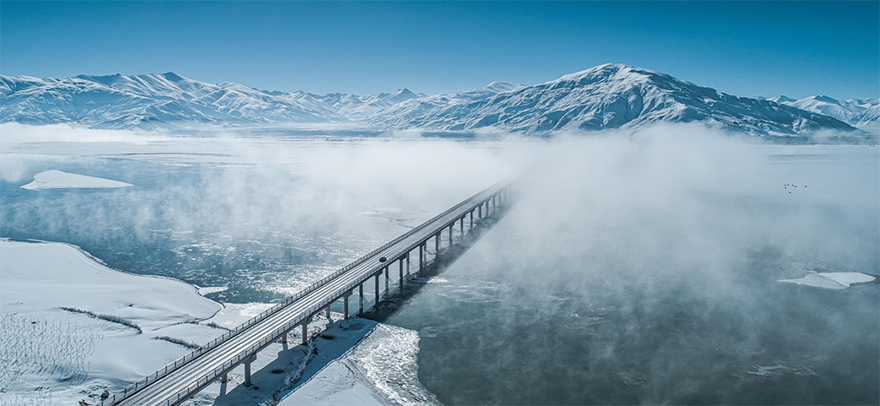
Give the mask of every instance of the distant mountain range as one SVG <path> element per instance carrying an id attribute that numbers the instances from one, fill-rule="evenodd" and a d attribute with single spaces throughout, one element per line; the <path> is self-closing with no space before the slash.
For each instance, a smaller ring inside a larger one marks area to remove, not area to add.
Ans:
<path id="1" fill-rule="evenodd" d="M 838 119 L 856 127 L 867 129 L 875 129 L 880 128 L 880 99 L 850 99 L 840 101 L 824 95 L 808 97 L 798 100 L 782 96 L 778 96 L 770 98 L 768 100 L 816 113 L 827 115 Z"/>
<path id="2" fill-rule="evenodd" d="M 395 92 L 364 96 L 337 93 L 318 95 L 302 92 L 265 91 L 234 83 L 210 84 L 189 79 L 173 73 L 136 75 L 80 76 L 65 79 L 0 76 L 0 121 L 33 124 L 74 123 L 95 128 L 122 128 L 188 125 L 203 125 L 225 127 L 264 125 L 290 125 L 319 123 L 374 131 L 412 129 L 439 132 L 511 131 L 532 134 L 541 134 L 564 130 L 595 130 L 637 128 L 660 123 L 701 123 L 709 127 L 761 136 L 800 136 L 827 130 L 860 136 L 869 134 L 854 127 L 874 128 L 880 119 L 880 102 L 876 99 L 837 101 L 822 95 L 797 101 L 781 96 L 769 99 L 734 96 L 678 79 L 655 71 L 618 64 L 605 64 L 551 81 L 529 86 L 500 82 L 466 92 L 428 96 L 402 89 Z"/>

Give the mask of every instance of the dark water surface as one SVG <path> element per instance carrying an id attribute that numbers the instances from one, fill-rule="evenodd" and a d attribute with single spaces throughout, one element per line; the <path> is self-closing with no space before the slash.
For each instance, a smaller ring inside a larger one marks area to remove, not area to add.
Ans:
<path id="1" fill-rule="evenodd" d="M 590 282 L 591 268 L 582 269 L 581 280 L 547 282 L 542 267 L 529 271 L 534 281 L 505 279 L 506 270 L 481 261 L 480 252 L 493 249 L 490 243 L 505 239 L 502 223 L 468 254 L 387 322 L 420 332 L 420 381 L 446 404 L 877 404 L 880 390 L 878 364 L 880 297 L 877 285 L 861 285 L 841 292 L 779 283 L 761 275 L 779 268 L 779 257 L 772 252 L 753 252 L 739 282 L 750 294 L 727 297 L 721 292 L 699 291 L 679 280 L 660 286 L 611 287 L 600 281 Z"/>

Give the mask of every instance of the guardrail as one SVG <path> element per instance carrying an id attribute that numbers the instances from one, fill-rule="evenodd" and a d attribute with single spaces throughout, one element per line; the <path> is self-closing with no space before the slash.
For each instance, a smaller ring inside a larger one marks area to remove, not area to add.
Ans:
<path id="1" fill-rule="evenodd" d="M 296 294 L 286 298 L 277 304 L 239 325 L 203 346 L 189 353 L 166 365 L 161 369 L 126 387 L 121 391 L 100 402 L 102 406 L 109 401 L 109 405 L 113 405 L 126 399 L 153 382 L 176 370 L 196 358 L 234 337 L 243 331 L 275 314 L 292 303 L 313 292 L 325 284 L 366 261 L 380 252 L 396 244 L 429 226 L 435 221 L 462 207 L 481 195 L 488 194 L 487 198 L 473 205 L 475 207 L 484 203 L 511 183 L 510 181 L 501 181 L 479 192 L 426 221 L 418 226 L 366 254 L 331 274 L 315 282 Z M 249 357 L 252 349 L 254 354 L 264 346 L 274 340 L 275 334 L 265 338 L 244 352 L 247 356 L 238 355 L 234 360 L 228 361 L 210 373 L 206 376 L 205 385 L 220 375 L 217 371 L 227 371 Z M 284 325 L 280 330 L 287 331 L 299 324 L 308 317 L 319 311 L 328 304 L 339 298 L 335 293 L 309 310 Z M 349 284 L 340 292 L 344 292 L 362 282 Z M 190 389 L 193 385 L 189 385 L 184 393 L 183 398 L 189 395 Z M 201 379 L 193 384 L 197 390 L 200 386 Z M 458 219 L 445 223 L 441 230 Z M 181 399 L 181 391 L 176 394 L 176 399 Z M 227 368 L 227 364 L 232 365 Z"/>

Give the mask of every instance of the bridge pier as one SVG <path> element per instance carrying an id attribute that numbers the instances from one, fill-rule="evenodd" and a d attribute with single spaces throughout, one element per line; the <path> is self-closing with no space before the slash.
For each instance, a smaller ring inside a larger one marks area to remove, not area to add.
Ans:
<path id="1" fill-rule="evenodd" d="M 406 255 L 406 275 L 410 275 L 410 252 L 407 252 Z"/>
<path id="2" fill-rule="evenodd" d="M 483 204 L 481 202 L 480 204 L 477 208 L 478 212 L 478 218 L 482 218 L 482 208 Z"/>
<path id="3" fill-rule="evenodd" d="M 448 232 L 448 242 L 450 247 L 452 246 L 453 240 L 453 233 L 454 221 L 450 226 Z"/>
<path id="4" fill-rule="evenodd" d="M 404 282 L 404 259 L 402 256 L 399 260 L 399 288 L 403 290 Z"/>
<path id="5" fill-rule="evenodd" d="M 424 243 L 423 243 L 419 245 L 419 269 L 417 270 L 421 271 L 424 266 Z"/>
<path id="6" fill-rule="evenodd" d="M 389 292 L 389 266 L 386 266 L 384 269 L 384 274 L 385 290 L 386 296 Z"/>
<path id="7" fill-rule="evenodd" d="M 465 234 L 464 225 L 464 216 L 460 218 L 460 237 L 463 238 Z"/>
<path id="8" fill-rule="evenodd" d="M 377 307 L 380 300 L 379 289 L 379 279 L 381 272 L 374 274 L 375 294 L 375 299 L 374 308 L 376 308 Z"/>
<path id="9" fill-rule="evenodd" d="M 363 313 L 364 303 L 364 290 L 363 283 L 362 283 L 358 285 L 359 291 L 359 309 L 358 313 L 359 315 Z"/>
<path id="10" fill-rule="evenodd" d="M 469 230 L 472 230 L 474 226 L 474 212 L 472 209 L 469 213 L 469 222 L 470 220 Z"/>
<path id="11" fill-rule="evenodd" d="M 228 383 L 228 375 L 227 373 L 223 373 L 225 374 L 221 375 L 220 380 L 221 383 L 224 384 Z"/>
<path id="12" fill-rule="evenodd" d="M 349 317 L 349 297 L 351 294 L 351 292 L 347 292 L 347 293 L 343 295 L 343 306 L 344 310 L 343 315 L 344 313 L 344 319 L 348 319 Z"/>
<path id="13" fill-rule="evenodd" d="M 287 344 L 288 342 L 288 332 L 285 331 L 281 336 L 279 340 L 279 343 L 283 344 Z"/>
<path id="14" fill-rule="evenodd" d="M 437 232 L 437 234 L 435 234 L 435 257 L 439 254 L 440 246 L 440 232 Z"/>
<path id="15" fill-rule="evenodd" d="M 328 320 L 328 322 L 332 322 L 331 318 L 331 314 L 330 305 L 329 303 L 325 309 L 326 313 L 326 317 Z"/>
<path id="16" fill-rule="evenodd" d="M 308 342 L 308 326 L 309 320 L 304 320 L 301 325 L 302 333 L 302 345 L 306 345 Z"/>
<path id="17" fill-rule="evenodd" d="M 251 373 L 251 363 L 255 360 L 255 356 L 250 358 L 249 358 L 245 361 L 244 362 L 244 381 L 243 385 L 247 387 L 248 387 L 252 386 Z"/>

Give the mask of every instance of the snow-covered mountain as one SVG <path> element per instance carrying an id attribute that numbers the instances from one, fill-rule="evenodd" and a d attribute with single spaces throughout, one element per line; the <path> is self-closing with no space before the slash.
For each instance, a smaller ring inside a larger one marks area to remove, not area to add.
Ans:
<path id="1" fill-rule="evenodd" d="M 380 93 L 376 95 L 363 96 L 339 93 L 331 93 L 323 96 L 317 95 L 312 96 L 328 105 L 344 116 L 354 120 L 361 119 L 391 106 L 407 100 L 427 96 L 423 94 L 416 94 L 409 90 L 404 88 L 391 93 Z"/>
<path id="2" fill-rule="evenodd" d="M 774 100 L 733 96 L 650 70 L 618 64 L 606 64 L 543 83 L 527 86 L 498 81 L 466 92 L 430 96 L 414 93 L 407 89 L 365 96 L 338 93 L 315 95 L 299 91 L 290 93 L 255 89 L 234 83 L 211 84 L 188 79 L 173 73 L 136 75 L 80 76 L 65 79 L 0 76 L 0 123 L 13 121 L 32 124 L 75 123 L 92 127 L 130 128 L 182 124 L 206 124 L 214 126 L 283 125 L 299 123 L 333 123 L 366 130 L 417 129 L 432 131 L 510 131 L 538 133 L 562 130 L 593 130 L 640 127 L 660 123 L 698 122 L 712 127 L 758 135 L 791 136 L 826 130 L 862 133 L 834 116 L 853 122 L 849 116 L 811 104 L 781 97 Z M 866 112 L 853 123 L 877 119 L 877 100 L 867 101 L 847 101 L 850 110 L 862 105 Z"/>
<path id="3" fill-rule="evenodd" d="M 761 99 L 732 96 L 710 88 L 698 86 L 655 71 L 618 64 L 607 64 L 564 76 L 559 79 L 531 86 L 517 87 L 483 95 L 478 90 L 452 95 L 441 95 L 405 101 L 368 117 L 366 121 L 377 126 L 452 131 L 465 131 L 490 128 L 508 131 L 537 132 L 568 129 L 595 130 L 618 128 L 632 128 L 659 123 L 701 122 L 713 127 L 761 135 L 791 135 L 820 130 L 854 131 L 851 126 L 831 117 Z"/>
<path id="4" fill-rule="evenodd" d="M 210 84 L 185 78 L 172 73 L 129 76 L 118 75 L 102 76 L 80 76 L 64 79 L 0 76 L 0 122 L 13 121 L 32 124 L 64 123 L 70 122 L 97 127 L 115 127 L 122 128 L 167 123 L 202 123 L 226 125 L 261 123 L 268 124 L 300 122 L 348 121 L 345 117 L 313 96 L 303 92 L 284 93 L 258 90 L 235 83 Z"/>
<path id="5" fill-rule="evenodd" d="M 867 129 L 880 128 L 880 99 L 857 99 L 839 100 L 823 95 L 808 97 L 798 100 L 782 96 L 778 96 L 767 99 L 772 101 L 805 110 L 833 117 L 857 127 Z"/>

